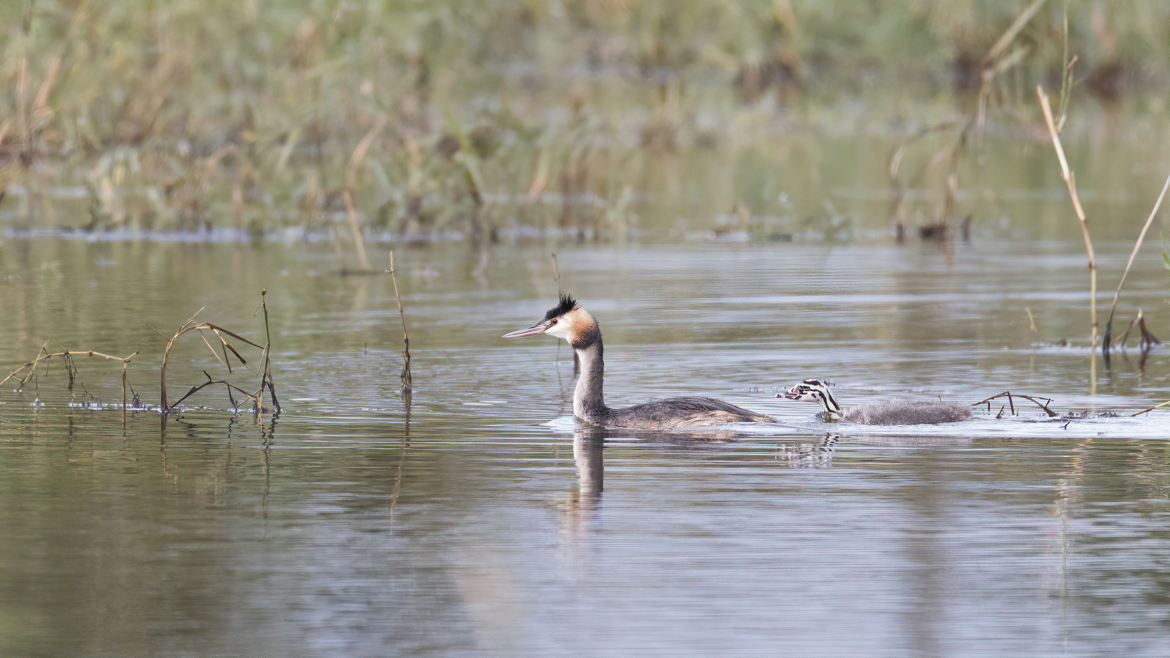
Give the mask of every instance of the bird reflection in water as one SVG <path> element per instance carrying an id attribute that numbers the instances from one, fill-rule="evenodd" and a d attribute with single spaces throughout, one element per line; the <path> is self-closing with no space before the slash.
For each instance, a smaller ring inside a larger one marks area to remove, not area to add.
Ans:
<path id="1" fill-rule="evenodd" d="M 573 434 L 573 455 L 578 477 L 576 485 L 568 494 L 560 506 L 563 517 L 563 532 L 570 537 L 577 538 L 583 537 L 591 532 L 600 502 L 603 488 L 603 455 L 605 432 L 600 428 L 579 423 Z"/>
<path id="2" fill-rule="evenodd" d="M 833 458 L 840 435 L 833 433 L 829 433 L 817 441 L 792 444 L 782 444 L 777 455 L 777 460 L 784 460 L 791 468 L 824 468 L 831 467 Z"/>
<path id="3" fill-rule="evenodd" d="M 632 432 L 628 430 L 610 430 L 578 421 L 573 434 L 573 455 L 577 476 L 577 482 L 557 506 L 561 512 L 562 559 L 577 566 L 588 564 L 590 538 L 599 530 L 601 505 L 604 486 L 604 451 L 606 438 L 635 439 L 640 441 L 622 443 L 623 447 L 642 447 L 668 450 L 687 449 L 715 449 L 738 440 L 761 440 L 760 435 L 749 435 L 731 430 L 711 430 L 684 432 Z M 785 442 L 778 447 L 777 460 L 791 468 L 830 468 L 840 435 L 829 433 L 813 441 Z"/>
<path id="4" fill-rule="evenodd" d="M 645 445 L 663 448 L 697 448 L 714 447 L 750 437 L 756 439 L 760 437 L 730 430 L 712 430 L 685 432 L 634 432 L 618 430 L 607 430 L 578 420 L 573 437 L 573 456 L 578 478 L 575 487 L 568 493 L 560 507 L 564 515 L 566 530 L 570 535 L 579 535 L 589 530 L 600 506 L 604 484 L 604 465 L 603 460 L 604 444 L 607 437 L 641 439 Z M 840 434 L 830 433 L 812 442 L 787 443 L 779 445 L 777 458 L 793 468 L 830 468 Z"/>

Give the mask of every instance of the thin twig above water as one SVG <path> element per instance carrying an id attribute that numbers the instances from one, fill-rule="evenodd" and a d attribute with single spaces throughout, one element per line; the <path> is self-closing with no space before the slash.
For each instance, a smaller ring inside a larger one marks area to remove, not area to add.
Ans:
<path id="1" fill-rule="evenodd" d="M 1147 232 L 1158 212 L 1170 185 L 1170 173 L 1168 175 L 1162 189 L 1137 238 L 1129 256 L 1126 266 L 1120 279 L 1112 301 L 1103 337 L 1102 350 L 1108 366 L 1109 353 L 1111 346 L 1112 323 L 1122 288 L 1143 242 Z M 1143 349 L 1146 344 L 1145 338 L 1148 333 L 1145 328 L 1143 319 L 1141 323 L 1143 338 Z M 1125 333 L 1125 337 L 1128 337 L 1129 329 Z M 1139 309 L 1138 318 L 1142 317 Z M 1122 342 L 1124 346 L 1124 337 Z"/>
<path id="2" fill-rule="evenodd" d="M 976 406 L 987 405 L 990 412 L 990 402 L 997 399 L 1006 398 L 1010 407 L 1011 413 L 1014 416 L 1018 414 L 1014 405 L 1014 398 L 1018 398 L 1025 399 L 1032 402 L 1042 409 L 1050 417 L 1055 417 L 1060 415 L 1049 407 L 1053 400 L 1051 398 L 1037 397 L 1021 394 L 1013 394 L 1010 390 L 994 395 L 971 405 Z"/>
<path id="3" fill-rule="evenodd" d="M 402 328 L 404 345 L 403 354 L 404 363 L 400 376 L 402 393 L 408 405 L 412 394 L 412 382 L 411 359 L 409 348 L 409 337 L 406 324 L 404 311 L 396 278 L 395 260 L 393 250 L 389 256 L 389 268 L 385 271 L 390 274 L 394 290 Z"/>

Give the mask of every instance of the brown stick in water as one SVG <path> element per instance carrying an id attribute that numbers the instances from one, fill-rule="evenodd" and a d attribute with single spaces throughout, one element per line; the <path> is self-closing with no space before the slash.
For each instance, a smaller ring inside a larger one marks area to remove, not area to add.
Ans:
<path id="1" fill-rule="evenodd" d="M 1031 401 L 1045 411 L 1049 417 L 1055 417 L 1059 415 L 1048 407 L 1054 401 L 1050 398 L 1039 398 L 1027 395 L 1019 394 L 1014 394 L 1009 391 L 1004 392 L 994 395 L 971 405 L 972 406 L 989 405 L 990 401 L 1006 397 L 1011 408 L 1012 415 L 1017 415 L 1013 401 L 1013 397 L 1017 397 Z M 1044 399 L 1044 403 L 1039 401 Z"/>
<path id="2" fill-rule="evenodd" d="M 409 349 L 409 337 L 406 324 L 404 311 L 396 279 L 395 262 L 392 250 L 389 257 L 390 265 L 387 271 L 391 276 L 402 327 L 404 347 L 403 352 L 404 364 L 400 375 L 401 387 L 404 397 L 409 400 L 412 390 L 412 383 L 411 360 Z"/>

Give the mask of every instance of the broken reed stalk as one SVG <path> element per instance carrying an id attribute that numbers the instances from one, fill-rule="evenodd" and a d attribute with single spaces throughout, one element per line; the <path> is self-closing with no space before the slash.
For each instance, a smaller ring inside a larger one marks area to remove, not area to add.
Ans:
<path id="1" fill-rule="evenodd" d="M 194 393 L 212 383 L 223 383 L 214 381 L 207 382 L 193 387 L 174 404 L 168 404 L 166 381 L 166 371 L 169 354 L 177 340 L 183 336 L 194 332 L 198 333 L 214 358 L 226 368 L 229 374 L 233 372 L 229 352 L 244 366 L 247 362 L 227 340 L 224 335 L 240 341 L 258 349 L 263 349 L 263 347 L 223 327 L 211 323 L 195 321 L 195 316 L 203 309 L 199 310 L 176 330 L 165 347 L 160 368 L 160 412 L 168 415 L 177 405 Z M 207 339 L 205 332 L 214 333 L 219 342 L 219 354 Z M 259 395 L 249 395 L 257 403 Z M 207 374 L 208 380 L 213 379 Z M 229 385 L 229 399 L 231 389 Z"/>
<path id="2" fill-rule="evenodd" d="M 262 376 L 257 396 L 256 412 L 259 416 L 263 411 L 263 393 L 266 385 L 272 400 L 273 409 L 276 415 L 281 414 L 281 408 L 275 391 L 274 382 L 271 372 L 271 362 L 270 358 L 271 346 L 271 339 L 268 313 L 266 303 L 266 289 L 261 289 L 261 308 L 263 312 L 266 340 L 262 353 Z"/>
<path id="3" fill-rule="evenodd" d="M 128 360 L 122 362 L 123 364 L 121 373 L 122 395 L 122 421 L 123 429 L 125 429 L 126 421 L 127 385 L 128 387 L 127 376 Z"/>
<path id="4" fill-rule="evenodd" d="M 207 380 L 206 381 L 192 387 L 172 405 L 168 408 L 164 408 L 164 413 L 168 413 L 197 392 L 209 386 L 219 384 L 225 386 L 228 392 L 229 400 L 232 404 L 234 408 L 239 408 L 231 394 L 233 390 L 242 394 L 251 400 L 257 409 L 261 408 L 261 400 L 258 399 L 258 394 L 253 394 L 223 379 L 215 380 L 206 370 L 202 370 Z"/>
<path id="5" fill-rule="evenodd" d="M 359 142 L 352 153 L 347 165 L 345 173 L 345 185 L 343 191 L 343 200 L 346 210 L 351 235 L 358 253 L 359 265 L 363 271 L 369 271 L 370 267 L 363 240 L 360 222 L 357 215 L 353 198 L 357 185 L 357 174 L 373 143 L 388 123 L 387 118 L 383 116 L 363 137 Z"/>
<path id="6" fill-rule="evenodd" d="M 401 384 L 401 389 L 405 398 L 409 399 L 412 389 L 411 359 L 409 349 L 409 338 L 405 321 L 405 315 L 396 279 L 395 261 L 393 251 L 389 253 L 389 268 L 387 272 L 391 277 L 402 327 L 404 347 L 403 353 L 404 363 L 400 376 Z"/>
<path id="7" fill-rule="evenodd" d="M 1102 351 L 1108 365 L 1109 352 L 1111 348 L 1111 337 L 1112 323 L 1121 291 L 1138 252 L 1143 242 L 1147 232 L 1158 212 L 1168 189 L 1170 189 L 1170 173 L 1168 175 L 1161 191 L 1151 211 L 1136 240 L 1114 295 L 1105 328 L 1102 345 Z M 1126 337 L 1130 330 L 1126 329 Z M 1141 314 L 1139 309 L 1139 319 Z"/>
<path id="8" fill-rule="evenodd" d="M 1148 413 L 1156 409 L 1168 406 L 1170 406 L 1170 400 L 1165 401 L 1147 408 L 1131 414 L 1131 417 L 1135 417 L 1144 414 Z"/>
<path id="9" fill-rule="evenodd" d="M 975 407 L 986 404 L 990 411 L 990 401 L 1006 397 L 1013 416 L 1017 414 L 1014 404 L 1014 398 L 1021 398 L 1031 401 L 1045 411 L 1049 417 L 1055 417 L 1059 415 L 1048 407 L 1054 401 L 1050 398 L 1043 398 L 1020 394 L 1014 394 L 1008 390 L 1004 392 L 994 395 L 971 405 Z"/>
<path id="10" fill-rule="evenodd" d="M 126 388 L 127 390 L 126 370 L 132 358 L 137 355 L 137 351 L 127 356 L 122 357 L 106 354 L 92 350 L 77 351 L 66 349 L 60 352 L 50 353 L 43 345 L 36 357 L 10 373 L 0 381 L 0 387 L 13 379 L 17 380 L 17 391 L 21 390 L 35 375 L 37 367 L 42 363 L 54 358 L 59 358 L 67 362 L 70 369 L 70 382 L 69 387 L 72 391 L 73 376 L 75 369 L 72 365 L 72 359 L 76 356 L 83 356 L 123 362 L 122 372 L 123 410 L 127 404 Z"/>
<path id="11" fill-rule="evenodd" d="M 1131 331 L 1135 326 L 1139 329 L 1140 335 L 1140 340 L 1139 347 L 1143 356 L 1156 345 L 1162 342 L 1147 328 L 1144 318 L 1143 311 L 1140 307 L 1137 313 L 1116 343 L 1121 344 L 1122 350 L 1126 349 L 1128 338 Z"/>
<path id="12" fill-rule="evenodd" d="M 39 364 L 54 358 L 59 358 L 66 362 L 69 380 L 68 389 L 72 392 L 76 372 L 76 368 L 73 362 L 73 356 L 83 356 L 118 361 L 122 363 L 121 375 L 122 397 L 122 424 L 124 430 L 126 425 L 128 401 L 127 395 L 128 381 L 128 367 L 133 357 L 137 355 L 137 351 L 125 357 L 120 357 L 106 354 L 92 350 L 74 351 L 67 349 L 60 352 L 50 353 L 43 345 L 36 357 L 19 368 L 10 372 L 0 383 L 1 387 L 10 380 L 16 378 L 18 383 L 16 391 L 22 390 L 26 383 L 35 376 L 36 370 Z"/>
<path id="13" fill-rule="evenodd" d="M 1036 91 L 1048 131 L 1061 168 L 1062 177 L 1065 182 L 1077 217 L 1081 227 L 1087 255 L 1090 275 L 1090 305 L 1092 350 L 1091 354 L 1090 383 L 1091 393 L 1096 391 L 1096 350 L 1098 342 L 1098 326 L 1096 306 L 1097 288 L 1097 271 L 1094 252 L 1087 221 L 1077 191 L 1075 175 L 1069 168 L 1047 96 L 1042 87 L 1037 84 Z"/>
<path id="14" fill-rule="evenodd" d="M 1031 49 L 1026 45 L 1017 46 L 1009 52 L 1009 48 L 1047 0 L 1033 0 L 1032 4 L 1022 10 L 985 55 L 982 61 L 980 87 L 977 95 L 975 111 L 968 121 L 964 134 L 973 126 L 980 140 L 985 131 L 987 108 L 991 96 L 992 86 L 996 78 L 1023 61 Z"/>
<path id="15" fill-rule="evenodd" d="M 1020 13 L 1009 27 L 989 50 L 984 60 L 990 62 L 999 59 L 1030 20 L 1034 17 L 1046 0 L 1035 0 L 1032 4 Z"/>

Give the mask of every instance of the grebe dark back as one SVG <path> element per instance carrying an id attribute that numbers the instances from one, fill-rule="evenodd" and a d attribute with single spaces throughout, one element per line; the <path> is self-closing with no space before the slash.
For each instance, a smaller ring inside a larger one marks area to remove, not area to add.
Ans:
<path id="1" fill-rule="evenodd" d="M 794 400 L 819 402 L 823 407 L 822 415 L 826 421 L 841 420 L 860 424 L 880 425 L 936 424 L 961 421 L 972 418 L 971 408 L 960 403 L 928 400 L 890 400 L 842 409 L 830 392 L 827 384 L 817 379 L 807 379 L 795 385 L 783 394 L 776 396 Z"/>
<path id="2" fill-rule="evenodd" d="M 725 424 L 739 422 L 776 422 L 773 418 L 715 399 L 703 397 L 682 397 L 659 400 L 620 409 L 612 409 L 605 405 L 603 393 L 604 365 L 602 335 L 596 319 L 570 296 L 562 293 L 558 305 L 547 312 L 544 318 L 530 327 L 511 332 L 502 337 L 509 338 L 545 334 L 566 340 L 579 357 L 580 369 L 573 396 L 573 409 L 575 417 L 592 424 L 605 427 L 646 430 L 664 430 Z"/>

